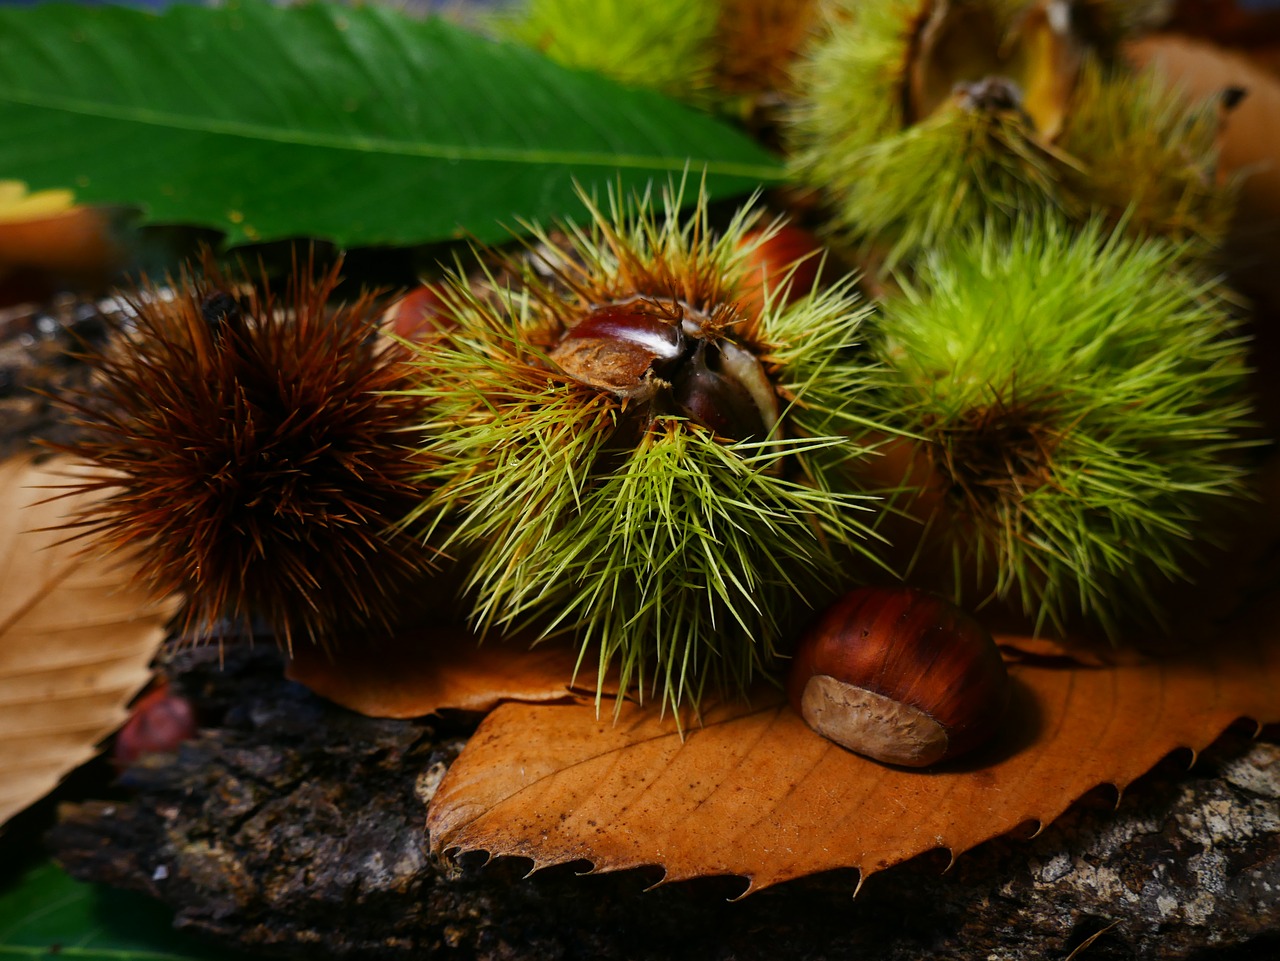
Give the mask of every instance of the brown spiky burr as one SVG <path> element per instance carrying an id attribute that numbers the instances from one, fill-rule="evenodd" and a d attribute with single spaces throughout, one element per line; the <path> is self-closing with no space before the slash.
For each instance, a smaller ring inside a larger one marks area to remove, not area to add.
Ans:
<path id="1" fill-rule="evenodd" d="M 244 630 L 259 619 L 288 647 L 299 639 L 329 645 L 340 631 L 354 627 L 386 628 L 394 622 L 398 595 L 430 567 L 430 554 L 395 524 L 420 495 L 414 480 L 425 466 L 414 448 L 423 402 L 402 392 L 411 386 L 403 346 L 375 337 L 383 304 L 369 292 L 348 303 L 331 304 L 341 264 L 322 270 L 297 258 L 280 297 L 262 271 L 221 271 L 207 255 L 202 268 L 164 286 L 146 285 L 126 296 L 135 317 L 104 351 L 85 357 L 95 372 L 93 386 L 62 399 L 84 428 L 84 439 L 65 449 L 103 470 L 81 484 L 104 494 L 74 524 L 81 535 L 114 552 L 137 557 L 140 579 L 155 593 L 186 595 L 185 632 L 208 635 L 223 618 Z"/>

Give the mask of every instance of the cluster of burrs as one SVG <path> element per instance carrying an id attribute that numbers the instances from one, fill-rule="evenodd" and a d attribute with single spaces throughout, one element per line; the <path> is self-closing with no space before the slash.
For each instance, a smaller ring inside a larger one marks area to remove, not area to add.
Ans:
<path id="1" fill-rule="evenodd" d="M 1247 344 L 1213 259 L 1234 210 L 1234 184 L 1216 170 L 1218 128 L 1240 92 L 1191 104 L 1159 77 L 1134 71 L 1119 54 L 1125 39 L 1160 16 L 1161 4 L 1087 0 L 839 0 L 824 7 L 823 26 L 795 67 L 796 91 L 789 126 L 792 172 L 823 192 L 831 233 L 883 266 L 884 299 L 868 341 L 889 382 L 880 399 L 893 440 L 870 471 L 911 524 L 892 524 L 894 539 L 910 546 L 912 575 L 970 603 L 1004 600 L 1032 618 L 1037 631 L 1098 624 L 1115 639 L 1136 612 L 1159 613 L 1161 585 L 1184 578 L 1197 546 L 1212 538 L 1219 506 L 1245 493 L 1250 409 L 1244 394 Z"/>
<path id="2" fill-rule="evenodd" d="M 1007 229 L 1034 212 L 1051 212 L 1078 226 L 1100 216 L 1135 233 L 1160 235 L 1202 251 L 1220 240 L 1232 213 L 1231 186 L 1216 175 L 1216 142 L 1223 110 L 1234 104 L 1235 90 L 1207 103 L 1188 103 L 1156 75 L 1135 72 L 1116 54 L 1124 38 L 1162 5 L 1110 0 L 839 0 L 827 5 L 824 28 L 796 67 L 798 94 L 791 114 L 792 170 L 827 194 L 834 222 L 849 239 L 877 247 L 889 263 L 906 262 L 936 247 L 958 229 Z"/>
<path id="3" fill-rule="evenodd" d="M 139 555 L 151 586 L 188 596 L 189 625 L 207 631 L 219 618 L 262 619 L 280 637 L 335 642 L 354 628 L 388 630 L 433 563 L 453 569 L 466 613 L 479 631 L 574 639 L 582 670 L 672 706 L 773 673 L 808 617 L 843 589 L 894 572 L 956 599 L 1004 602 L 1047 632 L 1090 623 L 1118 635 L 1129 617 L 1158 611 L 1160 585 L 1185 577 L 1220 505 L 1245 494 L 1250 438 L 1246 348 L 1228 297 L 1204 265 L 1231 211 L 1231 189 L 1216 178 L 1212 143 L 1219 105 L 1188 106 L 1115 61 L 1115 48 L 1147 6 L 1092 0 L 865 0 L 830 4 L 786 83 L 794 175 L 818 188 L 833 240 L 880 253 L 880 304 L 865 305 L 852 278 L 817 284 L 812 261 L 761 267 L 791 236 L 750 206 L 721 221 L 681 192 L 587 203 L 584 220 L 536 231 L 516 253 L 487 252 L 484 269 L 434 280 L 395 340 L 377 334 L 383 302 L 331 303 L 337 274 L 298 269 L 280 299 L 261 276 L 203 271 L 135 298 L 136 325 L 98 359 L 95 387 L 71 399 L 90 437 L 76 452 L 107 469 L 98 483 L 108 495 L 83 523 L 116 549 Z M 823 272 L 829 281 L 844 255 L 835 248 Z"/>

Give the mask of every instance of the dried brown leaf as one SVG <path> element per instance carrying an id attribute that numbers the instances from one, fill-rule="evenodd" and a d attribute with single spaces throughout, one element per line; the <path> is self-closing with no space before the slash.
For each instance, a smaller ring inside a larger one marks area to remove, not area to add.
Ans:
<path id="1" fill-rule="evenodd" d="M 1015 698 L 1001 741 L 960 763 L 924 772 L 887 768 L 852 754 L 813 734 L 776 694 L 713 707 L 683 741 L 673 721 L 648 708 L 624 706 L 616 723 L 587 706 L 502 705 L 487 718 L 445 778 L 431 805 L 428 821 L 432 847 L 527 857 L 538 867 L 586 859 L 600 872 L 657 864 L 668 881 L 714 875 L 741 875 L 751 891 L 830 868 L 857 868 L 864 877 L 930 849 L 948 849 L 953 855 L 1029 822 L 1051 823 L 1077 798 L 1102 783 L 1124 788 L 1175 748 L 1203 749 L 1240 716 L 1265 724 L 1280 721 L 1280 599 L 1273 596 L 1230 625 L 1232 644 L 1203 639 L 1197 649 L 1175 658 L 1101 668 L 1078 665 L 1014 664 Z"/>
<path id="2" fill-rule="evenodd" d="M 1102 652 L 1096 645 L 1068 644 L 1051 638 L 1041 637 L 1001 635 L 998 644 L 1006 662 L 1035 661 L 1058 661 L 1087 666 L 1100 667 L 1116 661 L 1113 651 Z"/>
<path id="3" fill-rule="evenodd" d="M 165 624 L 174 611 L 174 602 L 154 602 L 130 584 L 131 572 L 122 563 L 88 554 L 80 544 L 59 543 L 67 534 L 52 530 L 83 502 L 78 498 L 49 499 L 73 468 L 65 461 L 40 466 L 25 457 L 0 462 L 0 772 L 0 825 L 54 788 L 63 776 L 95 754 L 98 742 L 124 722 L 129 701 L 150 678 L 149 662 L 163 639 Z"/>
<path id="4" fill-rule="evenodd" d="M 478 642 L 477 636 L 458 626 L 402 634 L 393 640 L 372 646 L 341 644 L 328 653 L 316 647 L 299 645 L 294 650 L 286 671 L 288 677 L 341 706 L 372 717 L 413 718 L 448 710 L 487 711 L 506 701 L 537 703 L 583 699 L 587 692 L 573 685 L 576 656 L 568 647 L 548 642 L 531 648 L 524 639 Z M 594 675 L 590 676 L 591 694 L 594 698 Z"/>

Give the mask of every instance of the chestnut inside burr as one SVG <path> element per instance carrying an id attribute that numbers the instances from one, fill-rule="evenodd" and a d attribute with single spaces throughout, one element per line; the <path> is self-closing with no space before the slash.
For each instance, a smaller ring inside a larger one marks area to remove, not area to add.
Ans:
<path id="1" fill-rule="evenodd" d="M 925 767 L 942 759 L 947 754 L 949 739 L 944 728 L 924 711 L 825 674 L 811 676 L 805 686 L 800 703 L 802 717 L 811 728 L 828 739 L 854 752 L 884 763 L 913 767 Z"/>
<path id="2" fill-rule="evenodd" d="M 642 299 L 597 306 L 566 331 L 561 341 L 550 352 L 551 359 L 566 373 L 582 383 L 612 392 L 630 401 L 632 409 L 650 414 L 675 413 L 730 440 L 763 437 L 775 428 L 779 415 L 776 393 L 754 353 L 721 335 L 707 336 L 708 318 L 682 302 Z"/>
<path id="3" fill-rule="evenodd" d="M 932 5 L 920 24 L 913 48 L 913 59 L 909 66 L 904 115 L 908 125 L 920 122 L 938 111 L 951 101 L 958 87 L 1002 75 L 1006 67 L 1001 58 L 1002 30 L 990 10 L 979 6 L 938 3 Z"/>

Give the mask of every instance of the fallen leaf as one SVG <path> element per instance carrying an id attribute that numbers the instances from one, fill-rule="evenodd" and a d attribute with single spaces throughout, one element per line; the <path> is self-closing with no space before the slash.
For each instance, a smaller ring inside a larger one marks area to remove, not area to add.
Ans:
<path id="1" fill-rule="evenodd" d="M 1280 74 L 1280 46 L 1271 45 L 1262 47 L 1248 49 L 1243 51 L 1250 61 L 1274 75 Z"/>
<path id="2" fill-rule="evenodd" d="M 0 462 L 0 772 L 0 825 L 54 788 L 63 776 L 96 754 L 98 743 L 126 719 L 128 703 L 150 678 L 149 662 L 163 639 L 165 623 L 174 612 L 176 601 L 156 602 L 129 584 L 131 573 L 124 564 L 87 553 L 82 543 L 63 543 L 67 533 L 52 530 L 83 501 L 79 498 L 50 498 L 75 467 L 60 459 L 39 466 L 26 457 Z"/>
<path id="3" fill-rule="evenodd" d="M 1067 644 L 1052 638 L 1001 635 L 997 641 L 1006 662 L 1020 662 L 1026 660 L 1048 660 L 1075 663 L 1083 666 L 1101 667 L 1113 662 L 1112 652 L 1104 651 L 1096 646 L 1088 646 L 1080 644 Z"/>
<path id="4" fill-rule="evenodd" d="M 1200 751 L 1240 716 L 1261 724 L 1280 721 L 1280 596 L 1274 594 L 1229 626 L 1232 645 L 1203 638 L 1195 650 L 1173 658 L 1103 668 L 1027 663 L 1010 665 L 1016 692 L 1003 738 L 968 758 L 927 772 L 888 768 L 849 753 L 812 733 L 775 692 L 711 708 L 682 741 L 673 721 L 648 708 L 625 705 L 614 724 L 608 710 L 599 718 L 590 705 L 502 705 L 489 715 L 448 773 L 428 809 L 428 826 L 433 850 L 474 850 L 530 858 L 535 868 L 585 859 L 601 872 L 656 864 L 668 881 L 715 875 L 743 876 L 749 893 L 795 877 L 836 868 L 857 868 L 862 878 L 933 848 L 959 853 L 1029 822 L 1048 824 L 1087 791 L 1106 783 L 1122 789 L 1176 748 Z"/>
<path id="5" fill-rule="evenodd" d="M 12 180 L 0 180 L 0 224 L 27 221 L 34 219 L 43 219 L 68 213 L 74 209 L 74 195 L 70 190 L 56 189 L 30 192 L 24 182 Z"/>
<path id="6" fill-rule="evenodd" d="M 594 698 L 594 674 L 579 679 L 591 685 L 574 686 L 576 652 L 565 646 L 547 642 L 533 647 L 518 639 L 478 642 L 476 635 L 459 626 L 405 634 L 378 646 L 337 645 L 330 653 L 315 647 L 295 647 L 286 670 L 286 676 L 339 705 L 370 717 L 413 718 L 448 710 L 486 712 L 506 701 L 536 703 Z"/>

